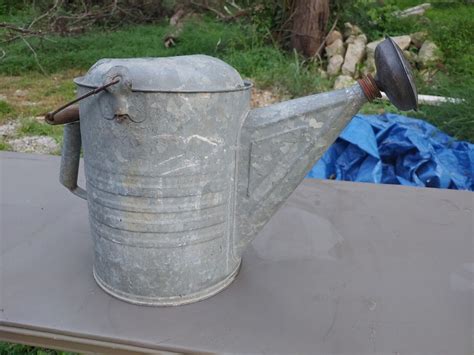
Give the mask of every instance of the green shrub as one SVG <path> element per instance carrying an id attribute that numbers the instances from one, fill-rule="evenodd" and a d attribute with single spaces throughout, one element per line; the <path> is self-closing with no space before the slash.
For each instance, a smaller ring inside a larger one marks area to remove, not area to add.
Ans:
<path id="1" fill-rule="evenodd" d="M 0 151 L 3 151 L 10 150 L 10 145 L 6 142 L 5 141 L 3 138 L 0 138 Z M 0 354 L 2 354 L 1 351 L 1 342 L 0 345 Z"/>
<path id="2" fill-rule="evenodd" d="M 41 136 L 51 136 L 59 143 L 62 141 L 63 127 L 59 126 L 54 126 L 41 122 L 40 122 L 33 118 L 25 118 L 21 120 L 21 125 L 19 129 L 19 134 L 22 136 L 34 136 L 32 135 Z"/>
<path id="3" fill-rule="evenodd" d="M 47 349 L 43 348 L 39 348 L 27 345 L 17 344 L 12 344 L 4 342 L 0 342 L 0 355 L 74 355 L 75 353 Z"/>
<path id="4" fill-rule="evenodd" d="M 13 112 L 14 111 L 13 109 L 7 102 L 0 100 L 0 118 L 9 114 Z"/>

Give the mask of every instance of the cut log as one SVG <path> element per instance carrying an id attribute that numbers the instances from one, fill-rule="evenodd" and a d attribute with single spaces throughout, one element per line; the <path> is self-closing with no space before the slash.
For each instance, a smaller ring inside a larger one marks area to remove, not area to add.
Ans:
<path id="1" fill-rule="evenodd" d="M 325 38 L 326 33 L 325 33 L 329 15 L 329 0 L 295 0 L 295 10 L 292 23 L 291 42 L 291 46 L 299 52 L 308 57 L 312 57 L 318 54 L 318 49 L 323 47 L 321 45 Z"/>

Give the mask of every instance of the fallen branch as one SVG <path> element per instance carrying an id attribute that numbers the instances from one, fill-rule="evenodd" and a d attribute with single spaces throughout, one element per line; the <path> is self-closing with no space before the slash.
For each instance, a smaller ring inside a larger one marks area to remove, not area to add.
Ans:
<path id="1" fill-rule="evenodd" d="M 7 30 L 9 35 L 4 35 L 5 40 L 0 41 L 0 44 L 7 44 L 13 42 L 17 40 L 22 40 L 27 43 L 28 47 L 31 49 L 29 44 L 25 38 L 30 37 L 37 37 L 41 39 L 51 40 L 45 37 L 47 33 L 40 30 L 34 30 L 27 28 L 21 27 L 8 23 L 0 23 L 0 28 Z M 6 53 L 3 50 L 2 59 L 5 57 Z"/>
<path id="2" fill-rule="evenodd" d="M 178 38 L 183 29 L 184 19 L 191 14 L 186 13 L 184 9 L 179 9 L 170 19 L 170 26 L 173 28 L 172 31 L 166 34 L 163 39 L 164 45 L 167 49 L 168 48 L 175 46 Z"/>
<path id="3" fill-rule="evenodd" d="M 23 37 L 21 37 L 21 38 L 27 46 L 31 51 L 32 52 L 36 62 L 41 71 L 44 75 L 47 75 L 46 71 L 44 69 L 40 63 L 36 52 L 34 49 L 27 40 Z"/>
<path id="4" fill-rule="evenodd" d="M 241 17 L 246 16 L 256 11 L 263 9 L 263 5 L 257 5 L 253 7 L 245 9 L 241 9 L 235 4 L 231 2 L 229 4 L 237 8 L 239 10 L 233 14 L 225 5 L 224 8 L 230 15 L 227 15 L 218 10 L 207 5 L 192 1 L 191 0 L 191 4 L 206 10 L 210 11 L 217 15 L 222 21 L 231 21 L 237 18 Z"/>
<path id="5" fill-rule="evenodd" d="M 228 16 L 218 10 L 207 5 L 196 2 L 191 0 L 191 4 L 201 8 L 205 10 L 210 11 L 217 15 L 220 19 L 226 19 L 227 17 Z"/>
<path id="6" fill-rule="evenodd" d="M 37 17 L 29 24 L 28 29 L 32 28 L 34 24 L 41 20 L 42 19 L 50 15 L 52 11 L 56 9 L 61 1 L 62 3 L 62 0 L 55 0 L 55 2 L 53 6 L 48 11 L 41 15 Z"/>
<path id="7" fill-rule="evenodd" d="M 41 31 L 37 31 L 26 28 L 24 28 L 8 23 L 2 23 L 4 22 L 0 23 L 0 28 L 4 28 L 7 30 L 14 32 L 18 32 L 22 34 L 25 34 L 37 36 L 42 36 L 45 34 Z"/>

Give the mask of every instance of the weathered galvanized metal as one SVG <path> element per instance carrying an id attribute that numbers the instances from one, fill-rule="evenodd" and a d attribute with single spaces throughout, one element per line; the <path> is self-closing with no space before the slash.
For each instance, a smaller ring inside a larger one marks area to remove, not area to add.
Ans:
<path id="1" fill-rule="evenodd" d="M 72 191 L 88 200 L 91 231 L 95 244 L 94 276 L 98 284 L 111 295 L 132 303 L 148 305 L 178 305 L 197 301 L 211 296 L 229 285 L 237 275 L 244 249 L 300 182 L 311 167 L 365 102 L 378 91 L 373 80 L 347 89 L 297 99 L 250 111 L 250 84 L 243 81 L 237 71 L 218 59 L 201 55 L 168 58 L 110 59 L 98 61 L 85 76 L 75 80 L 79 95 L 117 80 L 116 84 L 80 102 L 80 121 L 66 125 L 60 181 Z M 81 138 L 83 145 L 87 192 L 76 186 Z"/>

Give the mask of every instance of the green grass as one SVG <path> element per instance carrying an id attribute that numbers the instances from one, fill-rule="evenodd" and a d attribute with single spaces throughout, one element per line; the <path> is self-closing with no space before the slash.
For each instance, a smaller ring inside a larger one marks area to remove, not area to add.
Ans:
<path id="1" fill-rule="evenodd" d="M 54 126 L 50 125 L 40 122 L 33 118 L 22 118 L 21 121 L 21 125 L 19 129 L 19 136 L 48 136 L 53 137 L 60 144 L 62 140 L 63 130 L 63 126 Z"/>
<path id="2" fill-rule="evenodd" d="M 421 106 L 417 112 L 402 113 L 410 116 L 424 119 L 442 130 L 458 139 L 474 142 L 474 46 L 472 46 L 472 28 L 474 28 L 474 6 L 460 2 L 432 2 L 433 8 L 427 11 L 425 18 L 414 17 L 385 22 L 384 35 L 397 35 L 424 31 L 428 32 L 428 38 L 436 43 L 442 51 L 444 59 L 442 64 L 429 70 L 436 72 L 432 80 L 425 82 L 419 78 L 417 79 L 418 93 L 459 98 L 463 100 L 461 104 L 445 104 L 438 106 Z M 365 106 L 362 112 L 371 113 L 385 111 L 401 113 L 393 106 L 387 103 L 379 103 Z M 426 1 L 405 0 L 401 1 L 396 0 L 389 3 L 396 3 L 401 9 L 420 4 Z M 364 28 L 370 39 L 374 39 L 374 31 L 377 36 L 379 34 L 369 25 Z"/>
<path id="3" fill-rule="evenodd" d="M 0 100 L 0 114 L 1 116 L 11 114 L 14 110 L 11 105 L 10 106 L 7 102 L 3 101 Z"/>
<path id="4" fill-rule="evenodd" d="M 243 76 L 251 78 L 265 86 L 277 86 L 294 96 L 326 89 L 329 83 L 321 80 L 318 76 L 316 63 L 301 66 L 302 58 L 291 53 L 284 53 L 276 46 L 260 37 L 255 27 L 250 25 L 228 24 L 207 19 L 188 23 L 180 35 L 177 47 L 165 48 L 163 44 L 163 38 L 169 31 L 169 27 L 164 24 L 148 25 L 128 27 L 113 32 L 93 31 L 78 37 L 66 37 L 52 36 L 47 40 L 31 39 L 30 43 L 35 49 L 40 64 L 49 75 L 68 69 L 87 69 L 101 58 L 115 58 L 183 55 L 201 53 L 221 58 L 236 68 Z M 23 42 L 19 41 L 5 47 L 6 55 L 0 67 L 0 73 L 7 75 L 21 75 L 27 72 L 40 72 L 40 68 L 31 51 Z"/>
<path id="5" fill-rule="evenodd" d="M 77 353 L 61 351 L 35 347 L 27 345 L 6 343 L 4 342 L 0 342 L 0 355 L 73 355 Z"/>
<path id="6" fill-rule="evenodd" d="M 320 64 L 316 61 L 306 60 L 295 54 L 282 51 L 258 26 L 246 23 L 222 23 L 209 18 L 204 18 L 188 23 L 180 35 L 176 47 L 165 49 L 162 39 L 171 30 L 165 23 L 149 25 L 126 27 L 116 31 L 94 29 L 84 35 L 73 37 L 50 36 L 49 40 L 29 39 L 35 49 L 40 64 L 49 75 L 55 75 L 71 69 L 85 71 L 100 58 L 115 57 L 171 56 L 200 53 L 218 57 L 235 67 L 243 76 L 254 80 L 259 88 L 271 87 L 290 97 L 294 97 L 330 90 L 333 80 L 321 78 L 318 71 Z M 453 96 L 465 99 L 463 105 L 446 105 L 439 107 L 422 106 L 417 114 L 411 111 L 408 115 L 424 118 L 456 138 L 474 141 L 474 125 L 472 99 L 474 88 L 474 56 L 470 29 L 474 27 L 474 6 L 458 4 L 436 4 L 426 14 L 427 19 L 412 18 L 394 21 L 388 20 L 383 23 L 383 33 L 393 35 L 411 33 L 421 30 L 428 32 L 430 38 L 438 44 L 444 54 L 445 60 L 444 65 L 438 68 L 439 73 L 428 84 L 418 80 L 419 93 Z M 30 49 L 21 40 L 3 47 L 7 54 L 0 64 L 0 75 L 22 75 L 28 83 L 29 73 L 41 73 L 40 69 Z M 68 80 L 51 87 L 46 86 L 41 90 L 36 90 L 37 95 L 29 100 L 42 100 L 50 96 L 55 98 L 61 95 L 66 101 L 74 91 L 72 81 Z M 18 112 L 24 117 L 40 114 L 46 110 L 45 106 L 27 108 L 5 107 L 0 103 L 0 119 Z M 369 24 L 364 28 L 370 40 L 381 35 L 380 28 Z M 397 3 L 402 8 L 418 4 L 422 1 L 407 0 L 400 2 L 386 2 L 390 4 Z M 381 109 L 396 110 L 391 106 L 379 104 L 367 106 L 373 112 Z M 14 17 L 12 21 L 23 22 L 25 15 Z"/>
<path id="7" fill-rule="evenodd" d="M 4 76 L 0 75 L 0 95 L 7 97 L 8 104 L 0 100 L 0 123 L 10 119 L 41 116 L 45 113 L 71 99 L 75 96 L 74 92 L 75 86 L 71 79 L 81 73 L 76 70 L 74 71 L 63 71 L 59 74 L 47 76 L 34 72 L 28 72 L 21 76 Z M 22 92 L 21 96 L 17 95 L 18 90 Z"/>

